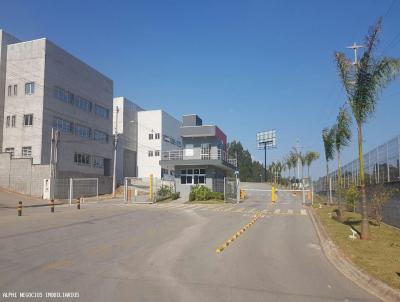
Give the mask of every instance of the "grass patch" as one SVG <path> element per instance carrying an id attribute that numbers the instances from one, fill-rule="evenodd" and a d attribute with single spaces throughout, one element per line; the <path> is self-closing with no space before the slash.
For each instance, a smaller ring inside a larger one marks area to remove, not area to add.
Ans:
<path id="1" fill-rule="evenodd" d="M 315 208 L 316 212 L 329 235 L 336 245 L 358 266 L 382 281 L 395 288 L 400 288 L 400 231 L 383 223 L 380 227 L 370 223 L 371 240 L 359 240 L 361 239 L 352 240 L 347 237 L 351 234 L 350 227 L 359 232 L 361 231 L 361 216 L 357 213 L 342 211 L 343 222 L 338 221 L 334 212 L 335 207 L 324 205 L 320 209 L 318 204 Z"/>
<path id="2" fill-rule="evenodd" d="M 196 200 L 192 201 L 188 201 L 184 203 L 186 204 L 224 204 L 224 200 L 221 200 L 211 199 L 209 200 L 200 200 L 196 201 Z"/>

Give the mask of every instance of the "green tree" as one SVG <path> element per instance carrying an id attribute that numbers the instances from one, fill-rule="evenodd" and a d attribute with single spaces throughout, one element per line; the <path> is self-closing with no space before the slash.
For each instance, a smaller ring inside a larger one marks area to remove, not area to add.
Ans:
<path id="1" fill-rule="evenodd" d="M 326 186 L 328 189 L 329 183 L 329 161 L 333 159 L 334 157 L 334 145 L 335 139 L 334 141 L 335 136 L 335 132 L 334 128 L 324 128 L 322 131 L 322 136 L 324 147 L 326 166 Z"/>
<path id="2" fill-rule="evenodd" d="M 361 239 L 370 239 L 370 234 L 368 220 L 367 204 L 365 186 L 365 177 L 363 157 L 363 143 L 362 127 L 368 120 L 375 111 L 380 93 L 396 76 L 400 70 L 400 60 L 395 58 L 387 57 L 378 58 L 374 55 L 378 44 L 378 37 L 381 30 L 382 19 L 379 19 L 377 23 L 371 28 L 364 41 L 365 50 L 360 60 L 354 64 L 341 52 L 335 52 L 335 57 L 338 69 L 339 76 L 346 92 L 349 104 L 356 122 L 358 139 L 358 150 L 360 177 L 359 175 L 361 194 L 361 213 L 362 217 L 361 234 Z"/>
<path id="3" fill-rule="evenodd" d="M 344 147 L 349 145 L 351 137 L 351 128 L 350 130 L 351 123 L 351 119 L 348 113 L 345 108 L 341 108 L 338 114 L 336 123 L 334 127 L 335 135 L 335 147 L 337 156 L 338 168 L 338 180 L 337 184 L 338 204 L 338 216 L 341 216 L 341 212 L 342 184 L 341 157 L 341 152 Z"/>
<path id="4" fill-rule="evenodd" d="M 305 155 L 305 159 L 308 170 L 308 176 L 310 179 L 310 167 L 313 162 L 319 158 L 319 153 L 314 151 L 308 151 Z"/>

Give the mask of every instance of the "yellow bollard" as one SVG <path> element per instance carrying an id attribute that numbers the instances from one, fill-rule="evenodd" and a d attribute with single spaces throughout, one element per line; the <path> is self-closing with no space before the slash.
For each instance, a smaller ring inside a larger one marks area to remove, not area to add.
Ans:
<path id="1" fill-rule="evenodd" d="M 276 191 L 274 186 L 272 186 L 271 193 L 271 200 L 274 204 L 276 201 Z"/>

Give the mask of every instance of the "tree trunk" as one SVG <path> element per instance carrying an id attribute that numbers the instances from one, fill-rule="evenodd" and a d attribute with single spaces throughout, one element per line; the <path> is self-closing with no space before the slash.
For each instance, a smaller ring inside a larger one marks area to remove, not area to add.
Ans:
<path id="1" fill-rule="evenodd" d="M 368 218 L 367 204 L 367 200 L 365 186 L 364 164 L 363 160 L 362 145 L 362 132 L 361 123 L 357 123 L 358 137 L 358 147 L 360 179 L 361 201 L 361 214 L 362 218 L 361 229 L 361 239 L 367 240 L 370 239 L 370 234 Z"/>
<path id="2" fill-rule="evenodd" d="M 327 199 L 329 202 L 330 204 L 329 195 L 330 191 L 329 188 L 330 190 L 329 183 L 329 169 L 328 160 L 326 160 L 326 189 Z"/>
<path id="3" fill-rule="evenodd" d="M 342 194 L 342 187 L 341 183 L 342 179 L 341 172 L 341 165 L 340 150 L 337 150 L 338 166 L 338 176 L 337 187 L 336 191 L 337 195 L 338 215 L 340 222 L 342 219 L 342 213 L 341 208 L 342 210 L 341 204 Z"/>

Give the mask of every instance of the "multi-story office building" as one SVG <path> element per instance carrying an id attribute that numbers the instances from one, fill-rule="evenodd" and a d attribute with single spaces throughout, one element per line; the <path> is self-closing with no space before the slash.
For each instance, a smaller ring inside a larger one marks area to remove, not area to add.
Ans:
<path id="1" fill-rule="evenodd" d="M 138 132 L 138 112 L 143 110 L 141 107 L 134 103 L 123 97 L 118 97 L 114 98 L 113 107 L 114 105 L 113 121 L 113 134 L 118 133 L 117 154 L 116 167 L 117 183 L 122 184 L 125 177 L 137 177 L 137 172 Z"/>
<path id="2" fill-rule="evenodd" d="M 5 84 L 4 120 L 3 125 L 3 151 L 12 153 L 14 157 L 31 157 L 34 164 L 50 164 L 51 150 L 57 153 L 56 169 L 58 177 L 111 175 L 112 169 L 112 129 L 113 81 L 48 40 L 44 38 L 35 40 L 15 43 L 7 45 Z M 59 134 L 52 145 L 51 140 L 52 127 Z"/>
<path id="3" fill-rule="evenodd" d="M 180 136 L 182 137 L 183 149 L 162 151 L 160 164 L 163 166 L 173 167 L 175 171 L 176 190 L 180 192 L 182 196 L 187 196 L 194 185 L 203 185 L 209 187 L 212 191 L 223 192 L 224 188 L 223 181 L 226 176 L 233 173 L 237 165 L 237 160 L 229 158 L 226 150 L 227 142 L 227 138 L 223 131 L 214 125 L 203 125 L 201 119 L 195 114 L 183 116 L 183 124 L 180 130 Z"/>
<path id="4" fill-rule="evenodd" d="M 162 110 L 151 110 L 138 112 L 138 177 L 143 178 L 148 178 L 151 174 L 155 177 L 160 178 L 174 178 L 174 166 L 166 164 L 161 167 L 160 163 L 161 153 L 167 151 L 181 149 L 182 145 L 180 131 L 181 123 L 173 117 Z"/>
<path id="5" fill-rule="evenodd" d="M 6 73 L 7 51 L 7 45 L 19 42 L 19 40 L 0 29 L 0 152 L 2 151 L 3 137 L 4 115 L 4 109 L 6 90 Z M 11 93 L 16 93 L 16 87 L 11 87 Z"/>

